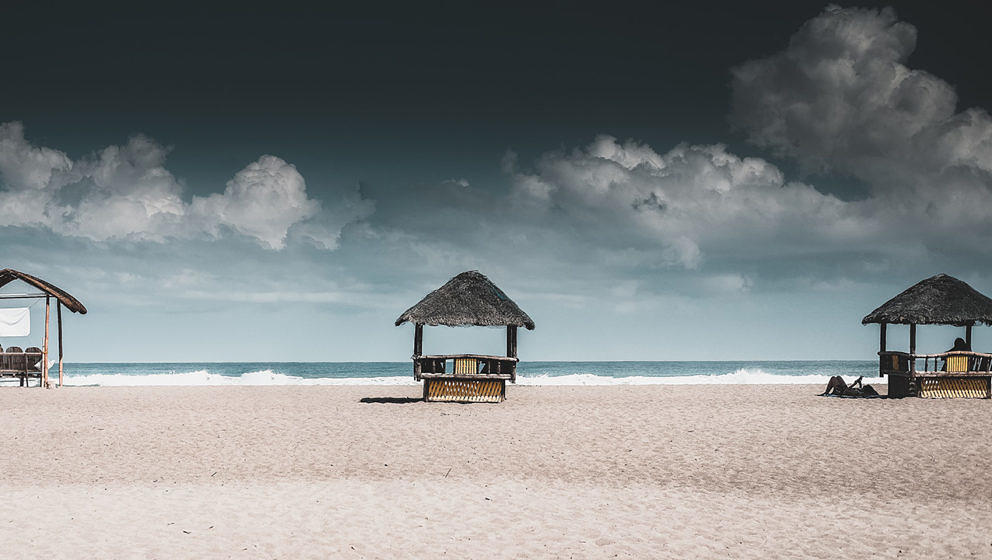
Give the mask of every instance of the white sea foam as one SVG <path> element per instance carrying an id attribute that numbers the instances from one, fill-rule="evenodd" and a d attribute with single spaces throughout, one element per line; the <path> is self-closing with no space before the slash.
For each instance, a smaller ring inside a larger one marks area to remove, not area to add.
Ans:
<path id="1" fill-rule="evenodd" d="M 203 370 L 179 373 L 135 375 L 111 374 L 92 374 L 66 377 L 66 386 L 264 386 L 299 385 L 416 385 L 412 376 L 356 377 L 340 378 L 308 378 L 275 372 L 267 369 L 234 376 L 222 375 Z M 825 375 L 779 375 L 768 373 L 760 369 L 743 368 L 727 374 L 660 377 L 648 376 L 613 377 L 584 373 L 555 376 L 546 375 L 518 376 L 516 384 L 532 386 L 594 386 L 617 385 L 677 385 L 738 384 L 799 384 L 826 385 L 830 377 Z M 866 381 L 872 384 L 886 384 L 886 378 L 871 378 Z"/>
<path id="2" fill-rule="evenodd" d="M 727 374 L 658 377 L 650 376 L 611 377 L 591 374 L 577 374 L 558 376 L 539 375 L 532 377 L 517 377 L 517 384 L 524 385 L 670 385 L 749 384 L 799 384 L 826 385 L 831 376 L 823 375 L 779 375 L 768 373 L 760 369 L 743 368 Z M 866 382 L 872 384 L 886 384 L 885 378 L 873 378 Z M 856 377 L 851 376 L 847 381 L 852 382 Z"/>
<path id="3" fill-rule="evenodd" d="M 71 386 L 267 386 L 290 385 L 412 385 L 416 382 L 410 377 L 391 376 L 387 377 L 352 378 L 307 378 L 289 375 L 266 370 L 245 373 L 238 376 L 229 376 L 212 373 L 204 370 L 181 373 L 136 375 L 108 374 L 96 374 L 66 377 L 64 385 Z"/>

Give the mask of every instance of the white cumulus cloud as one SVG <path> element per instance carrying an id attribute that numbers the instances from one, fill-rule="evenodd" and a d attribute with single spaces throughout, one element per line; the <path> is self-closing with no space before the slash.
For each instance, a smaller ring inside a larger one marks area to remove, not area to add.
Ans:
<path id="1" fill-rule="evenodd" d="M 584 233 L 597 244 L 615 242 L 618 247 L 655 247 L 661 261 L 696 269 L 704 255 L 701 247 L 733 244 L 746 236 L 752 244 L 774 239 L 786 233 L 837 239 L 850 235 L 849 221 L 852 211 L 848 204 L 802 183 L 786 181 L 780 169 L 765 160 L 734 155 L 721 145 L 698 146 L 680 145 L 662 154 L 647 145 L 631 141 L 621 143 L 612 137 L 603 135 L 581 150 L 549 152 L 537 160 L 532 171 L 511 170 L 515 184 L 514 199 L 525 208 L 548 213 L 549 219 L 573 222 L 575 231 Z"/>
<path id="2" fill-rule="evenodd" d="M 796 157 L 808 169 L 849 174 L 862 179 L 875 191 L 916 189 L 926 204 L 952 190 L 972 199 L 976 192 L 989 190 L 989 175 L 992 170 L 992 119 L 986 109 L 974 108 L 956 113 L 957 97 L 953 87 L 940 78 L 905 64 L 916 46 L 917 30 L 913 25 L 898 20 L 893 9 L 841 9 L 833 5 L 801 27 L 783 51 L 761 59 L 750 61 L 733 70 L 733 122 L 747 132 L 751 141 L 786 156 Z"/>
<path id="3" fill-rule="evenodd" d="M 350 222 L 370 215 L 373 204 L 356 193 L 342 196 L 341 205 L 323 209 L 321 202 L 309 196 L 304 178 L 293 165 L 273 155 L 264 155 L 237 173 L 220 193 L 184 198 L 184 185 L 164 166 L 169 149 L 142 134 L 131 137 L 125 145 L 107 147 L 90 156 L 74 161 L 59 150 L 31 145 L 20 122 L 0 124 L 0 226 L 31 226 L 47 228 L 59 234 L 103 241 L 118 239 L 161 241 L 171 238 L 221 237 L 228 229 L 253 239 L 267 249 L 282 249 L 296 228 L 301 236 L 324 248 L 334 249 L 343 226 Z"/>
<path id="4" fill-rule="evenodd" d="M 223 193 L 216 193 L 206 197 L 193 197 L 190 212 L 209 231 L 223 225 L 257 239 L 270 248 L 280 248 L 284 246 L 289 227 L 311 217 L 319 211 L 320 203 L 307 197 L 304 179 L 294 166 L 274 156 L 266 154 L 240 171 L 227 184 Z"/>

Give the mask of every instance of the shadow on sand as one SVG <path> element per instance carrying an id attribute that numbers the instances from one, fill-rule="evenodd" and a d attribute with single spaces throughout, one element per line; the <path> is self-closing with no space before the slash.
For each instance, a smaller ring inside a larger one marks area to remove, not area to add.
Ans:
<path id="1" fill-rule="evenodd" d="M 423 402 L 423 398 L 417 397 L 365 397 L 360 399 L 360 402 L 365 403 L 392 404 L 405 404 L 419 402 Z"/>

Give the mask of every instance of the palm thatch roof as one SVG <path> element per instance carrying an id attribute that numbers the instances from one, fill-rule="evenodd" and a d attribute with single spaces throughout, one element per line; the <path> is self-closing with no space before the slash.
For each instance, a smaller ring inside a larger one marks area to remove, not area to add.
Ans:
<path id="1" fill-rule="evenodd" d="M 54 285 L 48 282 L 28 274 L 12 269 L 7 268 L 0 271 L 0 288 L 15 280 L 20 280 L 39 289 L 43 292 L 56 298 L 64 306 L 71 311 L 83 314 L 87 313 L 85 306 L 78 300 L 69 293 Z"/>
<path id="2" fill-rule="evenodd" d="M 974 289 L 965 282 L 945 274 L 938 274 L 914 285 L 885 303 L 862 319 L 862 324 L 875 323 L 916 324 L 938 324 L 960 326 L 974 325 L 978 321 L 992 326 L 992 300 Z"/>
<path id="3" fill-rule="evenodd" d="M 456 326 L 522 326 L 532 331 L 535 327 L 534 321 L 524 312 L 501 290 L 485 276 L 477 271 L 468 271 L 457 275 L 441 287 L 425 296 L 422 300 L 402 314 L 395 322 L 397 326 L 407 321 L 417 324 Z"/>

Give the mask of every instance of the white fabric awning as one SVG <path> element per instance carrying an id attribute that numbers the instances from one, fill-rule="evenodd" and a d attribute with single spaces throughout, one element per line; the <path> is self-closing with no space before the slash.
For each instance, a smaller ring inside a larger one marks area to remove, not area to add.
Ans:
<path id="1" fill-rule="evenodd" d="M 0 337 L 24 337 L 30 335 L 30 308 L 25 307 L 23 308 L 0 308 Z"/>

